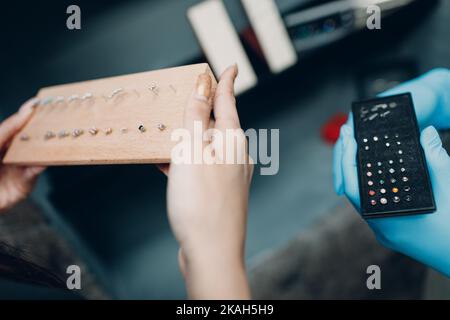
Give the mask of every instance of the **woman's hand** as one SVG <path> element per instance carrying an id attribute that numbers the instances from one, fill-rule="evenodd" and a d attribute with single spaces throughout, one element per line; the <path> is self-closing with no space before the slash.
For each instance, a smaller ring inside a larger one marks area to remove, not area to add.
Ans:
<path id="1" fill-rule="evenodd" d="M 39 167 L 23 167 L 7 165 L 2 164 L 0 160 L 0 213 L 9 209 L 28 196 L 32 189 L 38 176 L 45 168 Z M 26 123 L 32 114 L 35 105 L 37 101 L 36 99 L 31 99 L 22 106 L 18 112 L 7 119 L 0 124 L 0 159 L 2 159 L 7 149 L 9 144 L 14 136 Z"/>
<path id="2" fill-rule="evenodd" d="M 185 277 L 189 296 L 194 299 L 245 299 L 250 298 L 248 283 L 245 270 L 244 253 L 249 191 L 253 170 L 248 157 L 245 135 L 241 129 L 234 96 L 234 81 L 237 76 L 237 67 L 233 66 L 227 69 L 222 76 L 214 97 L 211 88 L 211 78 L 206 73 L 200 76 L 195 90 L 185 110 L 184 125 L 192 137 L 191 143 L 199 143 L 203 151 L 214 150 L 211 162 L 198 164 L 176 163 L 173 158 L 170 168 L 163 169 L 168 176 L 168 211 L 170 223 L 181 248 L 179 257 L 181 269 Z M 222 164 L 226 157 L 226 151 L 222 152 L 225 148 L 219 148 L 218 138 L 221 132 L 224 138 L 226 130 L 234 130 L 237 140 L 241 144 L 233 150 L 244 153 L 244 164 Z M 203 141 L 202 137 L 194 134 L 195 128 L 199 128 L 203 134 L 209 127 L 217 130 L 212 141 Z M 215 121 L 211 120 L 211 110 L 214 110 Z"/>
<path id="3" fill-rule="evenodd" d="M 428 166 L 436 203 L 437 211 L 433 214 L 371 219 L 367 222 L 381 243 L 387 247 L 403 253 L 432 267 L 450 277 L 450 158 L 443 147 L 438 133 L 434 127 L 441 128 L 450 128 L 450 70 L 436 69 L 412 81 L 406 83 L 383 94 L 387 95 L 407 92 L 411 92 L 413 97 L 418 121 L 421 127 L 428 126 L 421 132 L 421 140 Z M 335 147 L 334 160 L 334 178 L 336 193 L 345 194 L 358 211 L 360 207 L 360 201 L 356 163 L 357 145 L 354 136 L 353 121 L 351 116 L 348 123 L 342 127 L 340 137 Z"/>

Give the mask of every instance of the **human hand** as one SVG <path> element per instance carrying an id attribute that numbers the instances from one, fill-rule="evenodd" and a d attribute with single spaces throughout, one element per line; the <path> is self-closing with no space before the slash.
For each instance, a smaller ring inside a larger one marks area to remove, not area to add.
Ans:
<path id="1" fill-rule="evenodd" d="M 393 250 L 403 253 L 424 263 L 449 276 L 450 276 L 450 206 L 450 200 L 448 196 L 450 192 L 450 159 L 447 153 L 442 147 L 441 140 L 434 126 L 438 128 L 450 128 L 450 70 L 436 69 L 416 79 L 384 93 L 383 96 L 405 92 L 411 92 L 414 100 L 419 126 L 432 125 L 421 132 L 421 140 L 430 173 L 430 177 L 436 201 L 437 211 L 432 214 L 371 219 L 366 220 L 379 241 L 385 246 Z M 357 144 L 354 138 L 353 120 L 351 115 L 347 124 L 342 127 L 341 134 L 334 151 L 334 176 L 335 190 L 339 195 L 345 194 L 357 210 L 360 211 L 360 202 L 356 162 Z"/>
<path id="2" fill-rule="evenodd" d="M 45 168 L 39 167 L 25 167 L 6 165 L 0 162 L 0 213 L 9 209 L 28 196 L 32 189 L 38 176 Z M 2 122 L 0 125 L 0 159 L 2 159 L 7 149 L 10 142 L 14 136 L 24 126 L 31 116 L 37 100 L 35 99 L 31 99 L 22 106 L 18 112 Z"/>
<path id="3" fill-rule="evenodd" d="M 185 277 L 189 296 L 195 299 L 242 299 L 250 297 L 249 289 L 245 269 L 244 256 L 249 190 L 254 167 L 250 164 L 246 146 L 246 138 L 240 126 L 233 89 L 234 81 L 237 76 L 237 66 L 226 69 L 220 80 L 214 97 L 211 97 L 211 78 L 206 73 L 200 76 L 196 88 L 185 110 L 184 126 L 189 131 L 192 144 L 199 143 L 204 152 L 214 150 L 211 163 L 192 164 L 178 163 L 172 159 L 172 163 L 166 172 L 168 176 L 168 211 L 171 227 L 180 245 L 180 266 Z M 223 164 L 226 154 L 221 146 L 217 135 L 231 129 L 237 133 L 238 147 L 246 156 L 243 164 Z M 213 141 L 203 141 L 202 137 L 208 127 L 216 129 Z M 195 135 L 196 125 L 202 131 L 200 135 Z M 210 120 L 212 110 L 214 110 L 215 121 Z"/>

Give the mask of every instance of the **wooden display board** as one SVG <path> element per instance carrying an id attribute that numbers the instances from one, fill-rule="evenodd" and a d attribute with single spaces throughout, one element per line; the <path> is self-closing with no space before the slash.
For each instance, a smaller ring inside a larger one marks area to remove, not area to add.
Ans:
<path id="1" fill-rule="evenodd" d="M 29 122 L 14 139 L 3 161 L 5 164 L 54 166 L 59 165 L 124 164 L 147 163 L 170 163 L 170 153 L 175 142 L 171 141 L 171 131 L 182 126 L 184 109 L 197 81 L 199 75 L 206 72 L 210 74 L 213 80 L 213 91 L 217 83 L 207 63 L 174 68 L 56 86 L 41 89 L 38 94 L 40 102 Z"/>

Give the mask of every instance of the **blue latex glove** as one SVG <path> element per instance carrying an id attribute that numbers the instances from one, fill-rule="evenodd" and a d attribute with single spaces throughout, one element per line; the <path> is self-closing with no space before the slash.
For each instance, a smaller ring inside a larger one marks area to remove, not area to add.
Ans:
<path id="1" fill-rule="evenodd" d="M 375 233 L 376 237 L 384 246 L 407 255 L 441 272 L 450 277 L 450 157 L 442 147 L 441 141 L 436 129 L 450 128 L 450 70 L 444 69 L 435 69 L 416 79 L 403 84 L 382 94 L 389 95 L 407 92 L 412 93 L 418 120 L 421 129 L 426 127 L 421 133 L 421 143 L 424 150 L 429 170 L 437 207 L 437 211 L 431 214 L 384 218 L 368 219 L 368 224 Z M 340 137 L 335 146 L 334 155 L 334 184 L 336 192 L 340 195 L 345 194 L 359 212 L 360 206 L 360 201 L 358 185 L 356 155 L 357 151 L 357 144 L 354 138 L 353 119 L 351 114 L 348 121 L 341 129 Z"/>

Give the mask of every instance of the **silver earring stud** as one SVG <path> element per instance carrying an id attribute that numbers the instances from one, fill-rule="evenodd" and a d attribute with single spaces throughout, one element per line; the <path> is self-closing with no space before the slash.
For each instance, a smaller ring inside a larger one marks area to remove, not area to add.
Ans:
<path id="1" fill-rule="evenodd" d="M 58 133 L 58 137 L 60 138 L 64 138 L 70 135 L 69 134 L 66 130 L 62 130 Z"/>
<path id="2" fill-rule="evenodd" d="M 138 90 L 134 89 L 133 92 L 138 96 L 136 97 L 140 98 L 140 92 L 139 94 Z"/>
<path id="3" fill-rule="evenodd" d="M 116 95 L 122 92 L 123 90 L 123 88 L 119 88 L 115 89 L 109 96 L 108 99 L 111 99 Z"/>
<path id="4" fill-rule="evenodd" d="M 163 124 L 162 125 L 161 123 L 157 125 L 157 127 L 160 131 L 164 131 L 167 127 Z"/>
<path id="5" fill-rule="evenodd" d="M 46 97 L 48 98 L 44 98 L 42 101 L 42 105 L 48 105 L 52 103 L 53 99 L 52 97 Z"/>
<path id="6" fill-rule="evenodd" d="M 73 95 L 68 98 L 68 102 L 71 102 L 80 98 L 79 97 L 78 95 Z"/>
<path id="7" fill-rule="evenodd" d="M 149 87 L 150 91 L 157 96 L 159 95 L 159 91 L 158 87 L 156 83 L 153 83 L 150 87 L 150 89 Z"/>
<path id="8" fill-rule="evenodd" d="M 146 128 L 142 125 L 141 124 L 138 128 L 140 132 L 144 133 L 145 131 L 146 133 Z"/>
<path id="9" fill-rule="evenodd" d="M 85 132 L 81 129 L 75 129 L 72 134 L 73 136 L 74 137 L 78 137 L 80 136 Z"/>
<path id="10" fill-rule="evenodd" d="M 65 101 L 65 100 L 64 96 L 58 96 L 57 98 L 56 96 L 55 103 L 60 103 Z"/>
<path id="11" fill-rule="evenodd" d="M 54 132 L 50 131 L 47 131 L 44 137 L 46 139 L 44 140 L 49 140 L 55 137 L 55 136 Z"/>
<path id="12" fill-rule="evenodd" d="M 112 128 L 106 128 L 105 130 L 105 134 L 108 135 L 112 134 L 113 130 Z"/>

